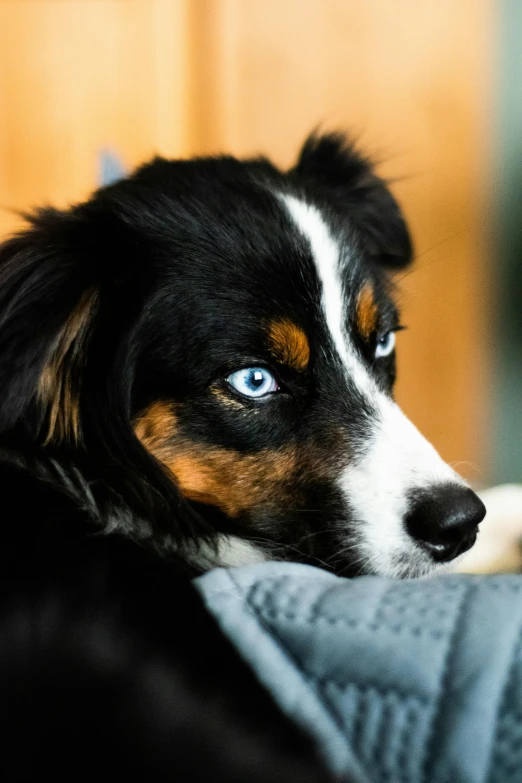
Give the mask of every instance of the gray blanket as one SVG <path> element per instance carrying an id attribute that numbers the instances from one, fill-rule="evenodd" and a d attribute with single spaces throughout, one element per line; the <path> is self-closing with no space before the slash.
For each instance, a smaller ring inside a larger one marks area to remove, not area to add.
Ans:
<path id="1" fill-rule="evenodd" d="M 195 582 L 220 625 L 284 710 L 316 738 L 327 765 L 339 776 L 351 772 L 357 780 L 382 783 L 521 783 L 522 775 L 522 577 L 441 576 L 423 580 L 399 582 L 373 577 L 345 580 L 302 564 L 266 563 L 235 569 L 215 569 Z"/>

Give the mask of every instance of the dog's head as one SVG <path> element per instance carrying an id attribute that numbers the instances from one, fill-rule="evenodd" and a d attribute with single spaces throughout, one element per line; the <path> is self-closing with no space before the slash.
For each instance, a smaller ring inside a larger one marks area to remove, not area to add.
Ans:
<path id="1" fill-rule="evenodd" d="M 339 136 L 311 137 L 294 168 L 284 174 L 263 159 L 243 162 L 228 157 L 177 162 L 157 159 L 130 178 L 101 190 L 89 201 L 66 212 L 43 210 L 31 218 L 32 228 L 2 246 L 0 276 L 0 364 L 3 380 L 0 425 L 4 433 L 22 428 L 54 454 L 91 461 L 117 489 L 123 502 L 195 560 L 236 564 L 270 556 L 319 563 L 346 573 L 375 573 L 396 576 L 421 575 L 468 549 L 484 513 L 481 502 L 417 431 L 392 400 L 395 371 L 395 333 L 402 327 L 392 297 L 392 272 L 410 263 L 410 239 L 396 202 L 366 160 Z"/>

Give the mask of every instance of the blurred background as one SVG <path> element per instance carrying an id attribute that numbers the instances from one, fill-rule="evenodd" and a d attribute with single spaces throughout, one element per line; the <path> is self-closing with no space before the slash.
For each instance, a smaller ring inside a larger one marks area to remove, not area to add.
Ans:
<path id="1" fill-rule="evenodd" d="M 445 457 L 476 485 L 522 480 L 522 5 L 520 0 L 310 0 L 0 0 L 0 236 L 5 236 L 20 223 L 13 210 L 49 203 L 64 205 L 81 199 L 97 186 L 157 153 L 172 157 L 225 151 L 240 155 L 266 153 L 283 168 L 291 164 L 304 137 L 314 128 L 348 130 L 379 162 L 379 172 L 390 178 L 413 231 L 417 260 L 415 269 L 400 279 L 403 320 L 410 328 L 399 336 L 399 403 Z"/>

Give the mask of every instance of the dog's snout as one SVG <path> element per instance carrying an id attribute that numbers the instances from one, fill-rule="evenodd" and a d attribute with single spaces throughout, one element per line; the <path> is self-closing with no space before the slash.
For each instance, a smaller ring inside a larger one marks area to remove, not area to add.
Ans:
<path id="1" fill-rule="evenodd" d="M 475 541 L 479 524 L 487 513 L 484 504 L 472 490 L 464 486 L 448 483 L 416 495 L 412 500 L 412 509 L 406 518 L 406 528 L 409 534 L 428 551 L 432 558 L 437 562 L 448 562 L 472 547 Z"/>

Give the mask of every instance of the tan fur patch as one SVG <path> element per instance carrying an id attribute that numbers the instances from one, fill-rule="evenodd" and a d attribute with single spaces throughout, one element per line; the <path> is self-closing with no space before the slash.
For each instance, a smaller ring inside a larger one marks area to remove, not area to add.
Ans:
<path id="1" fill-rule="evenodd" d="M 357 328 L 361 336 L 367 341 L 376 329 L 378 321 L 378 308 L 374 296 L 374 289 L 372 283 L 366 283 L 361 290 L 357 298 L 356 315 Z"/>
<path id="2" fill-rule="evenodd" d="M 38 387 L 39 402 L 49 410 L 49 428 L 45 443 L 68 440 L 72 442 L 78 442 L 80 435 L 79 406 L 79 392 L 76 375 L 83 359 L 84 339 L 93 310 L 97 302 L 96 292 L 90 291 L 83 295 L 60 331 L 41 374 Z"/>
<path id="3" fill-rule="evenodd" d="M 177 419 L 174 402 L 158 401 L 149 406 L 137 419 L 134 423 L 134 431 L 137 437 L 148 450 L 155 454 L 165 446 L 168 440 L 177 430 Z"/>
<path id="4" fill-rule="evenodd" d="M 310 346 L 306 335 L 303 330 L 289 319 L 282 319 L 270 323 L 268 327 L 269 348 L 274 357 L 279 363 L 287 365 L 293 369 L 300 371 L 305 370 L 308 365 L 310 357 Z"/>
<path id="5" fill-rule="evenodd" d="M 296 461 L 295 449 L 289 448 L 277 450 L 264 449 L 254 454 L 245 455 L 234 450 L 193 443 L 179 432 L 175 406 L 167 402 L 157 402 L 150 406 L 135 423 L 135 433 L 144 446 L 173 474 L 182 492 L 188 499 L 216 506 L 231 517 L 237 516 L 242 512 L 259 505 L 276 502 L 290 492 L 289 480 L 295 471 Z"/>
<path id="6" fill-rule="evenodd" d="M 210 391 L 215 398 L 219 401 L 221 405 L 231 409 L 244 411 L 244 404 L 240 401 L 234 398 L 230 397 L 221 387 L 215 386 L 210 389 Z M 252 413 L 256 411 L 250 410 L 249 413 Z"/>

